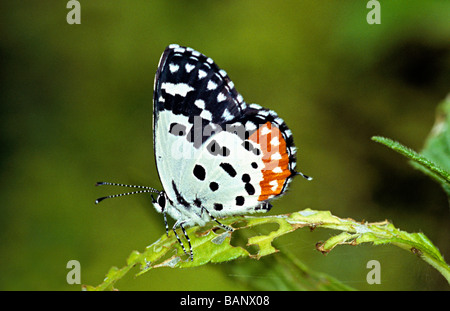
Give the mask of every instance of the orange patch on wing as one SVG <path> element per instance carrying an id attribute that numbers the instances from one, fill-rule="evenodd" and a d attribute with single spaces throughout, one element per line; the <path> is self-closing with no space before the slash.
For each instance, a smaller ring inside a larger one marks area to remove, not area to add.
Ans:
<path id="1" fill-rule="evenodd" d="M 249 137 L 249 140 L 257 144 L 261 151 L 262 155 L 262 160 L 264 164 L 264 168 L 262 169 L 263 179 L 260 183 L 261 191 L 258 201 L 263 201 L 272 196 L 278 195 L 282 192 L 285 181 L 291 174 L 289 167 L 289 157 L 287 153 L 286 143 L 278 127 L 274 126 L 269 121 L 263 125 Z"/>

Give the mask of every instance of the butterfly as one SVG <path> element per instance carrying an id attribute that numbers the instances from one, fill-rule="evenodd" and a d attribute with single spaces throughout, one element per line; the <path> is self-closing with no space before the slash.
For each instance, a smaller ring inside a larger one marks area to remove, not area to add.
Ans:
<path id="1" fill-rule="evenodd" d="M 96 204 L 104 199 L 131 194 L 152 192 L 158 194 L 156 199 L 152 196 L 153 205 L 158 212 L 163 214 L 167 235 L 169 235 L 167 215 L 171 216 L 175 221 L 172 229 L 185 254 L 193 261 L 193 253 L 189 237 L 184 228 L 195 225 L 201 226 L 210 221 L 214 221 L 225 230 L 233 231 L 233 228 L 222 224 L 218 219 L 233 215 L 240 215 L 258 212 L 266 212 L 272 208 L 270 201 L 284 194 L 293 177 L 300 175 L 309 180 L 308 176 L 296 171 L 296 152 L 291 131 L 283 120 L 273 111 L 254 104 L 247 104 L 238 92 L 226 72 L 218 67 L 212 59 L 191 48 L 172 44 L 166 48 L 160 59 L 154 82 L 153 109 L 153 144 L 157 170 L 163 188 L 162 192 L 150 187 L 101 182 L 96 185 L 108 185 L 141 188 L 137 191 L 98 198 Z M 180 227 L 189 245 L 189 255 L 177 232 Z"/>

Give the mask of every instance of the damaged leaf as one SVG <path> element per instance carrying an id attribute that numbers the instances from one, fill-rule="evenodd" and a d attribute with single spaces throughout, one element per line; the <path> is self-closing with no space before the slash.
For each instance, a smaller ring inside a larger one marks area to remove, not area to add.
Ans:
<path id="1" fill-rule="evenodd" d="M 341 231 L 341 233 L 317 244 L 316 248 L 324 254 L 329 252 L 338 245 L 356 245 L 369 242 L 375 244 L 393 244 L 414 253 L 434 267 L 450 282 L 450 267 L 444 260 L 439 251 L 423 233 L 408 233 L 395 228 L 393 224 L 386 221 L 374 223 L 361 223 L 349 218 L 344 219 L 334 216 L 328 211 L 319 211 L 307 209 L 296 213 L 272 216 L 238 216 L 220 220 L 224 225 L 235 226 L 235 232 L 228 232 L 209 227 L 191 227 L 186 231 L 190 237 L 194 253 L 194 260 L 190 261 L 181 248 L 173 234 L 168 237 L 164 234 L 160 239 L 148 246 L 142 253 L 133 251 L 127 260 L 127 265 L 120 269 L 114 267 L 110 269 L 103 283 L 95 287 L 91 286 L 83 286 L 84 290 L 111 290 L 116 282 L 135 266 L 139 266 L 140 272 L 136 275 L 141 275 L 153 269 L 162 267 L 185 268 L 200 266 L 209 263 L 218 263 L 246 257 L 252 259 L 257 259 L 278 252 L 272 243 L 276 238 L 300 228 L 325 228 Z M 276 229 L 266 234 L 262 234 L 250 237 L 247 241 L 247 246 L 257 246 L 257 253 L 253 254 L 243 247 L 232 245 L 231 238 L 236 232 L 250 228 L 257 230 L 259 225 L 274 224 L 278 225 Z"/>

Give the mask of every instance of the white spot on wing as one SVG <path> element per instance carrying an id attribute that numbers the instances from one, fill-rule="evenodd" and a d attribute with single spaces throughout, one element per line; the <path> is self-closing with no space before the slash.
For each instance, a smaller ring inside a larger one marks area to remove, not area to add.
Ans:
<path id="1" fill-rule="evenodd" d="M 176 84 L 168 82 L 164 82 L 161 86 L 162 89 L 166 89 L 164 90 L 169 94 L 173 96 L 178 95 L 185 97 L 187 93 L 194 90 L 194 88 L 193 88 L 187 84 L 183 83 L 180 83 Z"/>
<path id="2" fill-rule="evenodd" d="M 173 50 L 175 51 L 173 52 L 184 53 L 185 52 L 185 48 L 179 47 L 179 46 Z"/>
<path id="3" fill-rule="evenodd" d="M 207 88 L 209 90 L 213 90 L 217 88 L 217 84 L 210 80 L 208 83 Z"/>
<path id="4" fill-rule="evenodd" d="M 278 136 L 276 136 L 272 138 L 270 142 L 271 145 L 274 146 L 278 146 L 280 143 Z"/>
<path id="5" fill-rule="evenodd" d="M 250 108 L 257 109 L 262 109 L 262 107 L 260 105 L 253 103 L 249 105 Z"/>
<path id="6" fill-rule="evenodd" d="M 207 76 L 207 73 L 205 71 L 201 70 L 199 70 L 198 73 L 198 78 L 199 80 Z"/>
<path id="7" fill-rule="evenodd" d="M 247 121 L 245 125 L 246 130 L 251 131 L 256 130 L 257 128 L 256 124 L 250 121 Z"/>
<path id="8" fill-rule="evenodd" d="M 194 69 L 195 67 L 195 65 L 192 65 L 188 63 L 185 65 L 185 68 L 188 73 Z"/>
<path id="9" fill-rule="evenodd" d="M 172 64 L 169 64 L 169 68 L 172 74 L 173 73 L 174 73 L 178 71 L 179 67 L 178 65 L 174 64 L 170 63 Z"/>
<path id="10" fill-rule="evenodd" d="M 217 80 L 222 81 L 223 80 L 222 76 L 218 73 L 215 73 L 215 76 L 219 79 Z"/>
<path id="11" fill-rule="evenodd" d="M 277 160 L 281 160 L 281 158 L 282 158 L 280 153 L 278 152 L 275 153 L 271 155 L 271 159 L 272 161 Z"/>
<path id="12" fill-rule="evenodd" d="M 211 112 L 207 110 L 203 110 L 200 115 L 200 117 L 209 121 L 212 121 L 212 116 Z"/>
<path id="13" fill-rule="evenodd" d="M 274 173 L 282 173 L 282 169 L 280 167 L 277 167 L 271 171 Z"/>
<path id="14" fill-rule="evenodd" d="M 224 101 L 226 100 L 226 96 L 222 93 L 219 93 L 217 97 L 217 101 L 220 102 Z"/>
<path id="15" fill-rule="evenodd" d="M 278 187 L 278 183 L 277 180 L 273 180 L 269 182 L 269 185 L 273 186 L 271 188 L 272 191 L 276 191 L 277 187 Z"/>
<path id="16" fill-rule="evenodd" d="M 284 122 L 280 117 L 276 117 L 274 121 L 279 125 L 280 125 Z"/>
<path id="17" fill-rule="evenodd" d="M 265 117 L 267 117 L 269 115 L 269 111 L 265 110 L 262 110 L 258 112 L 258 115 Z"/>
<path id="18" fill-rule="evenodd" d="M 222 115 L 222 118 L 227 121 L 232 120 L 234 117 L 229 111 L 228 109 L 225 109 Z"/>
<path id="19" fill-rule="evenodd" d="M 261 135 L 266 135 L 270 133 L 271 133 L 271 131 L 268 127 L 264 126 L 261 131 Z"/>
<path id="20" fill-rule="evenodd" d="M 195 106 L 196 106 L 201 109 L 204 109 L 205 107 L 205 102 L 203 100 L 199 99 L 194 102 Z"/>

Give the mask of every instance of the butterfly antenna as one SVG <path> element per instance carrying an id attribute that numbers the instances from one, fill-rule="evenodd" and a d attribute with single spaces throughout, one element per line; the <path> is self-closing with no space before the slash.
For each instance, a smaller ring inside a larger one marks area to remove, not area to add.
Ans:
<path id="1" fill-rule="evenodd" d="M 131 185 L 122 184 L 118 183 L 102 182 L 98 182 L 97 181 L 96 186 L 104 185 L 108 185 L 125 187 L 138 188 L 142 189 L 144 190 L 140 190 L 126 193 L 111 195 L 99 198 L 94 202 L 97 204 L 105 199 L 119 197 L 133 194 L 146 193 L 157 193 L 161 192 L 153 188 L 145 186 Z"/>
<path id="2" fill-rule="evenodd" d="M 104 182 L 98 182 L 97 181 L 96 186 L 105 185 L 119 186 L 124 187 L 140 188 L 143 189 L 153 190 L 153 192 L 159 193 L 159 191 L 151 187 L 146 186 L 134 185 L 130 185 L 118 183 Z"/>
<path id="3" fill-rule="evenodd" d="M 309 181 L 312 180 L 313 180 L 313 178 L 304 174 L 300 172 L 296 172 L 296 175 L 300 175 L 304 178 Z"/>

